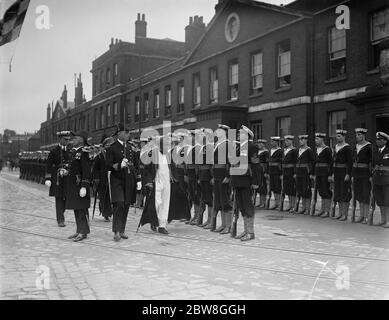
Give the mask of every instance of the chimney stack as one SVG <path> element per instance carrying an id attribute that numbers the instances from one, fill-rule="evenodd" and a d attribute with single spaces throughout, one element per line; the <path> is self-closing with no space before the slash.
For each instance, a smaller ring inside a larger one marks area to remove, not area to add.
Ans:
<path id="1" fill-rule="evenodd" d="M 51 118 L 51 106 L 49 102 L 47 109 L 47 120 L 48 122 Z"/>
<path id="2" fill-rule="evenodd" d="M 64 109 L 67 109 L 67 89 L 65 84 L 64 89 L 62 94 L 62 98 Z"/>
<path id="3" fill-rule="evenodd" d="M 77 85 L 75 89 L 75 100 L 74 98 L 75 108 L 83 103 L 83 87 L 81 79 L 81 72 L 77 80 Z"/>
<path id="4" fill-rule="evenodd" d="M 206 26 L 204 22 L 203 23 L 203 18 L 201 15 L 200 17 L 196 15 L 197 16 L 191 17 L 189 19 L 189 24 L 185 29 L 185 36 L 186 50 L 188 51 L 194 48 L 194 47 L 205 32 Z"/>
<path id="5" fill-rule="evenodd" d="M 109 50 L 110 49 L 114 46 L 114 38 L 111 38 L 111 42 L 109 46 Z"/>
<path id="6" fill-rule="evenodd" d="M 145 38 L 146 36 L 147 38 L 147 23 L 145 19 L 145 14 L 142 14 L 142 18 L 141 20 L 141 15 L 139 12 L 137 15 L 137 19 L 135 22 L 135 41 L 136 43 L 136 38 L 141 37 Z"/>

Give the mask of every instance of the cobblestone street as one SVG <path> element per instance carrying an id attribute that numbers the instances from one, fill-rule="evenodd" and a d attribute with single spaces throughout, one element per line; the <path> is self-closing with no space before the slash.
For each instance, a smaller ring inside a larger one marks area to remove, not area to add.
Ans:
<path id="1" fill-rule="evenodd" d="M 48 191 L 45 186 L 19 180 L 17 174 L 4 171 L 0 174 L 0 228 L 1 245 L 0 268 L 0 299 L 215 299 L 219 300 L 239 299 L 389 299 L 389 231 L 382 228 L 277 212 L 257 210 L 255 223 L 256 239 L 246 243 L 178 222 L 171 223 L 168 228 L 170 234 L 166 236 L 152 233 L 148 225 L 135 232 L 140 216 L 140 210 L 130 209 L 127 227 L 128 240 L 114 242 L 110 223 L 106 223 L 97 213 L 91 224 L 91 235 L 79 244 L 66 239 L 75 229 L 74 216 L 71 211 L 65 212 L 67 228 L 58 228 L 55 219 L 54 199 L 48 197 Z M 243 229 L 240 218 L 238 232 Z"/>

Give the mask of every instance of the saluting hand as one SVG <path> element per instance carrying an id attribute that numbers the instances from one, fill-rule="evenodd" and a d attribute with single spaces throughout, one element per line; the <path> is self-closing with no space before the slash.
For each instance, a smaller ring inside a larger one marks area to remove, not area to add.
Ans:
<path id="1" fill-rule="evenodd" d="M 346 182 L 350 181 L 350 175 L 348 174 L 346 174 L 344 180 Z"/>
<path id="2" fill-rule="evenodd" d="M 51 187 L 51 181 L 50 180 L 46 180 L 45 183 L 45 184 L 47 187 Z"/>

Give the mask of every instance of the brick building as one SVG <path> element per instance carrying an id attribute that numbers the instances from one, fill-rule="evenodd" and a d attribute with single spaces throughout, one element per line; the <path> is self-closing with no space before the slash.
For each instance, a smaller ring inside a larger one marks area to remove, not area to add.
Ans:
<path id="1" fill-rule="evenodd" d="M 112 39 L 108 51 L 94 61 L 92 65 L 93 92 L 91 101 L 64 108 L 66 99 L 62 97 L 55 106 L 60 112 L 58 122 L 51 119 L 44 123 L 41 130 L 43 137 L 50 137 L 58 129 L 85 128 L 98 143 L 103 134 L 112 134 L 116 122 L 125 120 L 135 135 L 145 128 L 163 129 L 163 121 L 171 121 L 173 128 L 183 127 L 191 129 L 201 127 L 215 128 L 219 122 L 235 127 L 245 124 L 252 128 L 257 138 L 268 138 L 273 135 L 299 134 L 320 131 L 333 136 L 337 128 L 343 128 L 349 131 L 351 139 L 353 127 L 366 126 L 369 130 L 369 138 L 373 137 L 375 130 L 389 130 L 389 102 L 388 85 L 383 85 L 382 58 L 389 49 L 389 7 L 386 0 L 363 1 L 355 0 L 323 0 L 319 1 L 297 0 L 286 6 L 277 6 L 251 0 L 220 0 L 215 7 L 215 15 L 207 26 L 200 16 L 191 17 L 185 31 L 185 42 L 179 42 L 169 39 L 152 39 L 147 37 L 147 23 L 144 16 L 139 14 L 135 24 L 135 44 Z M 342 13 L 336 13 L 339 5 L 347 6 L 350 14 L 350 29 L 338 29 L 335 23 Z M 52 138 L 43 140 L 52 143 Z"/>

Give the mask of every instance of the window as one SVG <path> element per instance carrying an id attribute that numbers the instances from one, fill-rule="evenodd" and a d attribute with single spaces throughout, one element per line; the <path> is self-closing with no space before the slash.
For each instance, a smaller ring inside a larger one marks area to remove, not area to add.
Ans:
<path id="1" fill-rule="evenodd" d="M 251 56 L 251 94 L 257 94 L 262 92 L 263 84 L 263 55 L 260 51 L 260 53 L 256 53 Z"/>
<path id="2" fill-rule="evenodd" d="M 286 135 L 290 135 L 291 133 L 291 118 L 289 117 L 281 117 L 276 120 L 276 133 L 279 137 L 283 137 Z"/>
<path id="3" fill-rule="evenodd" d="M 341 110 L 343 111 L 338 111 L 330 112 L 328 115 L 328 131 L 330 140 L 330 144 L 331 148 L 335 145 L 336 141 L 335 143 L 336 130 L 345 130 L 346 128 L 346 117 L 347 115 L 345 110 Z"/>
<path id="4" fill-rule="evenodd" d="M 105 126 L 105 116 L 104 109 L 102 106 L 100 109 L 100 128 L 104 128 Z"/>
<path id="5" fill-rule="evenodd" d="M 149 117 L 149 96 L 147 92 L 145 95 L 144 93 L 144 110 L 143 119 L 144 121 L 148 121 Z"/>
<path id="6" fill-rule="evenodd" d="M 277 76 L 278 74 L 277 83 L 277 88 L 282 88 L 289 87 L 291 84 L 291 55 L 290 42 L 291 41 L 287 40 L 278 45 L 277 52 L 278 52 L 277 63 Z"/>
<path id="7" fill-rule="evenodd" d="M 159 90 L 155 90 L 154 93 L 154 118 L 159 118 L 160 105 L 160 101 Z"/>
<path id="8" fill-rule="evenodd" d="M 139 97 L 135 97 L 135 116 L 134 118 L 135 122 L 139 122 L 140 108 L 140 101 Z"/>
<path id="9" fill-rule="evenodd" d="M 109 67 L 106 72 L 106 83 L 108 86 L 111 82 L 111 71 Z"/>
<path id="10" fill-rule="evenodd" d="M 103 71 L 101 71 L 100 74 L 100 88 L 99 92 L 103 92 L 104 90 L 103 85 L 104 85 L 103 81 L 104 77 L 103 75 Z"/>
<path id="11" fill-rule="evenodd" d="M 116 62 L 113 66 L 113 85 L 117 84 L 116 83 L 116 81 L 118 74 L 118 65 Z"/>
<path id="12" fill-rule="evenodd" d="M 217 69 L 218 68 L 214 67 L 210 69 L 210 103 L 217 103 L 218 101 L 218 76 Z"/>
<path id="13" fill-rule="evenodd" d="M 98 111 L 96 108 L 94 113 L 95 123 L 95 129 L 98 129 L 99 128 L 98 124 L 99 122 L 98 115 Z"/>
<path id="14" fill-rule="evenodd" d="M 382 42 L 389 39 L 389 6 L 388 8 L 376 12 L 371 15 L 371 41 L 370 46 L 369 65 L 369 69 L 376 69 L 379 67 L 380 61 L 381 52 L 384 50 L 381 46 Z"/>
<path id="15" fill-rule="evenodd" d="M 109 126 L 111 123 L 111 106 L 109 105 L 107 105 L 107 125 Z"/>
<path id="16" fill-rule="evenodd" d="M 346 29 L 338 30 L 335 26 L 329 30 L 329 71 L 328 78 L 330 79 L 342 77 L 346 74 Z"/>
<path id="17" fill-rule="evenodd" d="M 185 91 L 184 82 L 182 81 L 181 80 L 178 84 L 178 98 L 177 113 L 181 113 L 184 112 L 185 108 L 184 104 L 185 100 Z"/>
<path id="18" fill-rule="evenodd" d="M 263 131 L 262 121 L 258 121 L 258 122 L 252 124 L 251 128 L 253 133 L 254 133 L 254 141 L 259 140 L 257 139 L 262 139 L 262 129 Z"/>
<path id="19" fill-rule="evenodd" d="M 229 69 L 229 79 L 228 98 L 230 100 L 236 100 L 238 99 L 239 85 L 239 67 L 238 62 L 239 61 L 235 60 L 231 62 L 230 61 L 228 71 Z"/>
<path id="20" fill-rule="evenodd" d="M 113 105 L 114 113 L 114 122 L 115 124 L 119 122 L 118 115 L 118 103 L 116 102 L 115 101 Z"/>
<path id="21" fill-rule="evenodd" d="M 94 88 L 93 89 L 94 95 L 98 94 L 98 77 L 96 74 L 94 77 L 94 86 L 93 84 Z"/>
<path id="22" fill-rule="evenodd" d="M 201 74 L 197 73 L 193 75 L 193 106 L 196 108 L 200 106 L 201 102 L 201 92 L 200 79 L 200 75 Z"/>
<path id="23" fill-rule="evenodd" d="M 171 110 L 172 99 L 170 98 L 172 97 L 171 86 L 166 86 L 165 89 L 165 116 L 170 116 L 172 111 Z"/>

